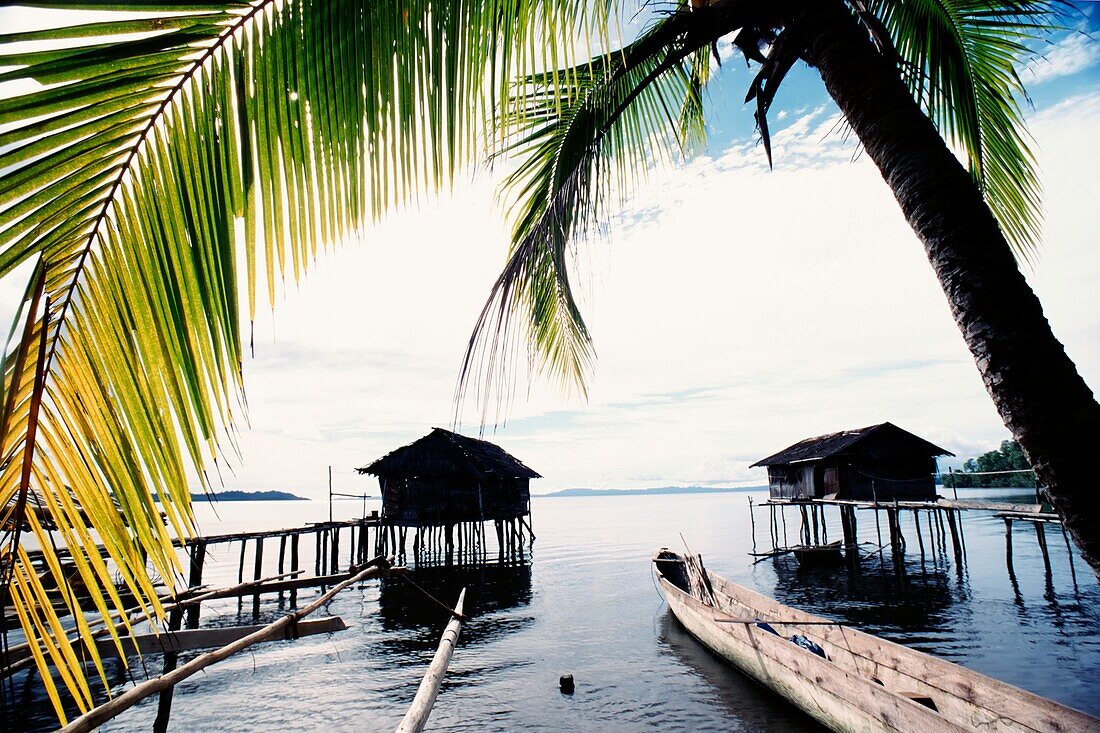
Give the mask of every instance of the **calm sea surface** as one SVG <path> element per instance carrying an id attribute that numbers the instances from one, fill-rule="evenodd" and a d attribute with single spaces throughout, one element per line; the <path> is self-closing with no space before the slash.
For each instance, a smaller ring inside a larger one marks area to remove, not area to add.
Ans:
<path id="1" fill-rule="evenodd" d="M 932 558 L 927 524 L 922 523 L 927 556 L 923 567 L 911 517 L 903 521 L 908 544 L 904 577 L 894 575 L 888 551 L 865 558 L 860 570 L 800 571 L 794 558 L 771 559 L 753 565 L 748 499 L 764 500 L 764 492 L 662 496 L 535 498 L 533 521 L 538 537 L 526 567 L 487 567 L 454 573 L 426 569 L 412 577 L 451 603 L 462 585 L 468 585 L 467 622 L 428 727 L 440 731 L 816 731 L 813 723 L 702 648 L 673 621 L 653 582 L 649 559 L 660 546 L 682 549 L 682 536 L 713 571 L 793 605 L 845 621 L 1100 716 L 1100 589 L 1094 575 L 1074 553 L 1075 581 L 1063 536 L 1056 525 L 1047 529 L 1052 573 L 1046 574 L 1032 526 L 1016 525 L 1013 575 L 1006 568 L 1004 524 L 989 513 L 965 512 L 966 563 L 959 574 L 951 557 Z M 178 687 L 172 713 L 173 731 L 263 730 L 393 730 L 411 700 L 447 618 L 397 580 L 369 582 L 341 593 L 326 610 L 351 626 L 340 633 L 262 645 L 209 668 Z M 324 502 L 270 502 L 198 507 L 202 529 L 207 534 L 295 525 L 328 518 Z M 236 583 L 239 543 L 208 556 L 205 583 Z M 241 611 L 234 600 L 203 609 L 203 625 L 252 623 L 250 598 Z M 150 731 L 156 710 L 155 697 L 116 718 L 105 730 Z M 873 513 L 859 512 L 861 540 L 877 543 Z M 768 546 L 766 512 L 756 510 L 757 546 Z M 565 697 L 556 684 L 563 672 L 575 675 L 576 694 Z M 358 516 L 360 502 L 337 503 L 337 518 Z M 272 620 L 284 611 L 273 598 L 262 606 L 261 617 Z M 841 536 L 836 512 L 829 515 L 831 539 Z M 789 535 L 796 537 L 794 513 L 788 512 Z M 150 671 L 159 670 L 159 658 L 147 658 Z M 274 575 L 275 551 L 268 549 L 270 573 Z"/>

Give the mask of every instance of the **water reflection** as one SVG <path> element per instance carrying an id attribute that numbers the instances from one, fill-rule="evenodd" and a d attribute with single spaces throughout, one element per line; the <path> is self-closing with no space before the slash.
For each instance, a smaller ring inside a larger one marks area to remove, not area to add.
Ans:
<path id="1" fill-rule="evenodd" d="M 668 610 L 659 621 L 658 634 L 659 653 L 670 657 L 688 669 L 693 676 L 706 682 L 708 690 L 715 695 L 729 721 L 729 729 L 768 732 L 815 732 L 826 730 L 811 718 L 794 708 L 791 704 L 760 685 L 695 640 Z"/>
<path id="2" fill-rule="evenodd" d="M 902 572 L 897 572 L 893 563 L 884 564 L 872 559 L 863 560 L 859 565 L 830 568 L 803 568 L 793 559 L 781 558 L 774 561 L 776 577 L 775 598 L 782 603 L 838 618 L 851 625 L 871 633 L 904 631 L 911 641 L 923 634 L 946 631 L 952 627 L 953 607 L 968 602 L 969 596 L 965 576 L 961 579 L 935 572 L 921 572 L 919 560 L 905 559 L 902 564 Z"/>
<path id="3" fill-rule="evenodd" d="M 445 610 L 425 596 L 425 592 L 449 606 L 454 604 L 462 588 L 466 588 L 465 615 L 469 618 L 462 629 L 462 646 L 469 647 L 485 644 L 501 636 L 521 630 L 535 621 L 532 614 L 521 611 L 532 602 L 532 566 L 528 563 L 508 563 L 487 562 L 478 564 L 418 566 L 410 570 L 407 577 L 382 578 L 379 590 L 379 616 L 383 630 L 401 632 L 387 641 L 393 652 L 420 652 L 438 645 L 438 634 L 448 617 Z M 432 634 L 418 633 L 432 629 Z"/>

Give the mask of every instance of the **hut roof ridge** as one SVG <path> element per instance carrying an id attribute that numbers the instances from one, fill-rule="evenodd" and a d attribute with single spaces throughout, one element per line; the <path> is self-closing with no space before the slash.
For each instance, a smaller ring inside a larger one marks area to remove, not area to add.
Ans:
<path id="1" fill-rule="evenodd" d="M 760 460 L 749 467 L 756 467 L 819 460 L 844 452 L 875 433 L 885 429 L 897 431 L 924 445 L 930 455 L 943 455 L 954 456 L 954 454 L 927 441 L 889 422 L 884 422 L 862 428 L 842 431 L 804 439 L 774 454 Z"/>
<path id="2" fill-rule="evenodd" d="M 438 473 L 442 467 L 428 456 L 438 456 L 449 448 L 453 459 L 462 463 L 466 473 L 479 478 L 488 475 L 505 476 L 515 478 L 541 478 L 540 474 L 531 469 L 499 446 L 487 441 L 462 435 L 446 429 L 435 427 L 428 435 L 390 452 L 366 466 L 355 469 L 359 473 L 379 476 L 404 474 L 415 475 L 425 471 Z M 436 464 L 426 470 L 426 463 Z"/>

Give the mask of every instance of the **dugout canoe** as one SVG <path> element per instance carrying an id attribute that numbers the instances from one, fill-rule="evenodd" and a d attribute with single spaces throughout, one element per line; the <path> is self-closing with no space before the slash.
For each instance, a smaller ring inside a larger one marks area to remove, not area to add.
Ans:
<path id="1" fill-rule="evenodd" d="M 653 559 L 654 571 L 673 614 L 692 636 L 742 671 L 832 730 L 845 733 L 939 731 L 948 732 L 977 731 L 1027 733 L 1100 732 L 1100 719 L 941 659 L 785 605 L 705 570 L 698 556 L 682 556 L 663 548 Z"/>

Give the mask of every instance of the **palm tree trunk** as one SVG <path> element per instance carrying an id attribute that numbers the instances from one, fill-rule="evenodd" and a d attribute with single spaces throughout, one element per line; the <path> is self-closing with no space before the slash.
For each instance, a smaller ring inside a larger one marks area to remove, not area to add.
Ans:
<path id="1" fill-rule="evenodd" d="M 895 65 L 873 47 L 868 35 L 841 0 L 812 0 L 802 3 L 791 23 L 808 32 L 805 60 L 818 70 L 827 88 L 894 193 L 910 225 L 919 236 L 944 291 L 954 317 L 1002 419 L 1026 452 L 1039 480 L 1094 571 L 1100 572 L 1100 489 L 1091 458 L 1100 442 L 1100 406 L 1051 330 L 1038 299 L 1021 274 L 1007 242 L 977 186 L 901 82 Z"/>

